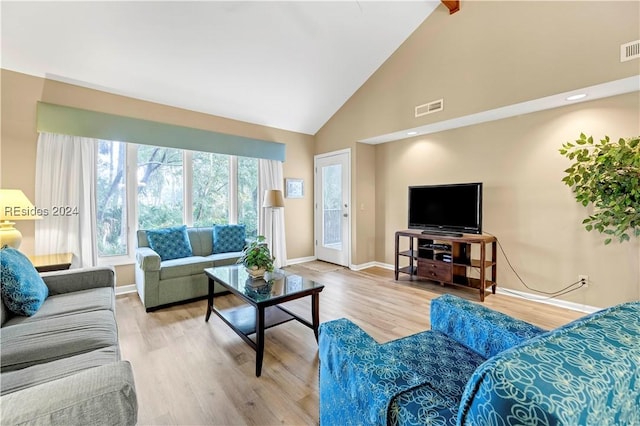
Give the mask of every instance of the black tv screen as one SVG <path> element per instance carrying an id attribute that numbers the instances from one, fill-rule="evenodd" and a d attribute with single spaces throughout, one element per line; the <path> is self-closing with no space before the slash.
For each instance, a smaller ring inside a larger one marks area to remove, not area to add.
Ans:
<path id="1" fill-rule="evenodd" d="M 457 184 L 418 186 L 410 186 L 409 191 L 408 220 L 410 229 L 419 229 L 427 231 L 440 231 L 482 234 L 482 183 L 463 183 Z"/>

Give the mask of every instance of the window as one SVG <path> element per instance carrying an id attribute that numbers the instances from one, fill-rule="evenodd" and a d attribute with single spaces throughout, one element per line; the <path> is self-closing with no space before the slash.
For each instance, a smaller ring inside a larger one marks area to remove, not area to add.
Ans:
<path id="1" fill-rule="evenodd" d="M 258 195 L 258 159 L 243 157 L 238 157 L 237 178 L 238 183 L 237 188 L 238 223 L 246 225 L 246 233 L 247 237 L 257 237 L 258 207 L 259 198 Z"/>
<path id="2" fill-rule="evenodd" d="M 121 142 L 99 141 L 97 150 L 96 187 L 96 225 L 98 256 L 116 256 L 128 254 L 127 233 L 126 182 L 126 144 Z"/>
<path id="3" fill-rule="evenodd" d="M 98 255 L 104 264 L 115 262 L 128 262 L 134 251 L 128 248 L 135 246 L 137 229 L 151 229 L 184 224 L 203 227 L 215 224 L 240 223 L 246 225 L 247 236 L 257 236 L 258 194 L 258 159 L 203 152 L 191 152 L 178 149 L 130 144 L 122 142 L 100 141 L 96 161 L 97 168 L 96 179 L 96 219 Z M 114 256 L 124 256 L 120 260 Z"/>
<path id="4" fill-rule="evenodd" d="M 212 226 L 216 224 L 229 224 L 229 193 L 230 159 L 228 155 L 201 152 L 193 152 L 193 161 L 193 226 Z"/>
<path id="5" fill-rule="evenodd" d="M 138 209 L 138 229 L 151 229 L 184 224 L 183 215 L 183 151 L 178 149 L 164 148 L 142 145 L 137 149 Z"/>

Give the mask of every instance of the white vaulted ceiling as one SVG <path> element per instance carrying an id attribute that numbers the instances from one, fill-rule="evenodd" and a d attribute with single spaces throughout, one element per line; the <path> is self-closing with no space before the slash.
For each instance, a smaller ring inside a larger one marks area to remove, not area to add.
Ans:
<path id="1" fill-rule="evenodd" d="M 440 1 L 362 1 L 293 1 L 283 2 L 261 1 L 137 2 L 1 2 L 2 68 L 186 109 L 273 127 L 310 134 L 314 134 L 425 19 L 439 5 Z"/>

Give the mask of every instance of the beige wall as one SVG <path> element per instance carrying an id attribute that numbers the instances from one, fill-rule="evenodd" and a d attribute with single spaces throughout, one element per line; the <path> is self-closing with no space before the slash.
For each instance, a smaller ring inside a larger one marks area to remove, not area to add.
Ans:
<path id="1" fill-rule="evenodd" d="M 393 264 L 393 232 L 406 227 L 406 185 L 474 181 L 485 181 L 485 230 L 497 234 L 511 258 L 522 265 L 522 271 L 536 288 L 555 289 L 575 280 L 578 274 L 589 274 L 595 285 L 563 299 L 599 306 L 640 297 L 640 267 L 638 263 L 638 242 L 603 247 L 601 238 L 580 228 L 584 210 L 572 200 L 570 190 L 558 182 L 567 164 L 557 151 L 564 141 L 576 138 L 581 131 L 618 138 L 640 134 L 638 93 L 435 134 L 424 138 L 389 143 L 375 147 L 375 164 L 370 164 L 370 150 L 360 148 L 358 140 L 449 119 L 640 74 L 639 61 L 619 62 L 619 44 L 637 39 L 640 32 L 640 2 L 512 2 L 463 2 L 461 11 L 450 16 L 442 4 L 316 134 L 316 154 L 352 147 L 353 184 L 352 204 L 357 207 L 360 198 L 375 202 L 375 213 L 353 210 L 354 264 L 376 261 Z M 415 106 L 444 97 L 444 111 L 415 119 L 413 114 Z M 505 268 L 504 258 L 499 271 L 499 286 L 525 290 Z M 367 180 L 375 176 L 374 195 Z M 375 240 L 375 250 L 367 244 Z M 376 226 L 364 226 L 372 221 Z"/>
<path id="2" fill-rule="evenodd" d="M 640 246 L 637 238 L 630 243 L 603 245 L 604 237 L 600 234 L 585 231 L 581 223 L 589 211 L 574 200 L 571 190 L 561 180 L 570 162 L 557 151 L 563 142 L 576 139 L 582 131 L 599 139 L 605 135 L 617 138 L 640 134 L 640 101 L 634 93 L 459 129 L 379 146 L 376 153 L 378 215 L 384 217 L 377 240 L 376 251 L 381 262 L 394 264 L 394 231 L 407 227 L 407 186 L 416 185 L 480 181 L 484 183 L 483 215 L 483 230 L 497 236 L 512 265 L 528 286 L 550 292 L 563 288 L 576 280 L 579 274 L 589 275 L 591 286 L 562 298 L 578 303 L 596 306 L 606 306 L 616 303 L 640 298 L 638 286 L 640 279 L 637 260 Z M 529 292 L 509 268 L 504 256 L 499 254 L 498 283 L 500 287 Z"/>
<path id="3" fill-rule="evenodd" d="M 0 179 L 3 188 L 21 188 L 31 200 L 35 200 L 36 112 L 36 102 L 40 101 L 161 122 L 278 142 L 286 143 L 286 160 L 283 166 L 284 177 L 302 178 L 310 186 L 313 178 L 313 162 L 314 140 L 312 136 L 251 124 L 125 97 L 13 72 L 2 69 L 1 80 L 2 92 L 2 127 L 0 153 L 1 164 Z M 307 195 L 302 199 L 285 199 L 285 211 L 288 259 L 313 256 L 313 219 L 312 196 Z M 22 252 L 33 253 L 35 226 L 33 222 L 21 222 L 16 225 L 23 234 Z M 118 267 L 118 284 L 133 284 L 133 266 Z"/>

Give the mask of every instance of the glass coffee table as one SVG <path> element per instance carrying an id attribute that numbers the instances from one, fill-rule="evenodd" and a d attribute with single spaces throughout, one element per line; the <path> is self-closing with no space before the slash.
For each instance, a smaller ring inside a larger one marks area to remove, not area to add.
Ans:
<path id="1" fill-rule="evenodd" d="M 267 281 L 261 278 L 253 280 L 242 265 L 230 265 L 204 269 L 205 273 L 208 277 L 208 300 L 205 321 L 209 320 L 212 312 L 218 316 L 246 342 L 256 351 L 256 376 L 260 377 L 264 352 L 264 330 L 295 319 L 313 330 L 317 342 L 318 338 L 319 316 L 319 295 L 325 286 L 302 277 L 284 272 L 276 274 L 274 278 Z M 214 286 L 216 282 L 245 302 L 242 306 L 219 310 L 214 305 Z M 297 315 L 280 305 L 285 302 L 301 298 L 311 296 L 311 322 Z M 255 340 L 250 338 L 251 334 L 255 334 Z"/>

